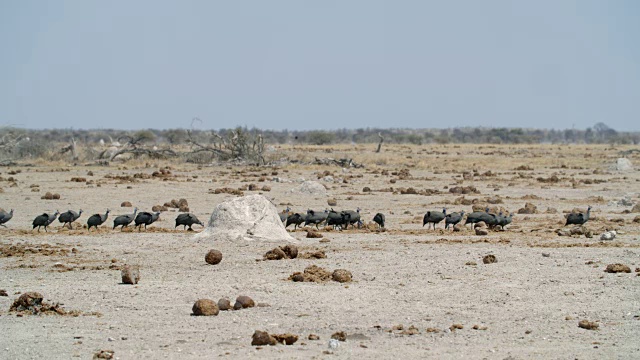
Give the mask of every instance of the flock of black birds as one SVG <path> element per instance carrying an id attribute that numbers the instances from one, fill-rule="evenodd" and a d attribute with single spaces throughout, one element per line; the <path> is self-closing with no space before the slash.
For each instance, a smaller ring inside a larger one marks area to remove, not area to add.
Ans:
<path id="1" fill-rule="evenodd" d="M 32 230 L 38 228 L 38 233 L 43 226 L 45 231 L 57 218 L 63 227 L 67 226 L 72 230 L 72 223 L 79 219 L 84 210 L 77 211 L 69 210 L 61 214 L 58 210 L 54 214 L 44 213 L 36 216 L 32 223 L 33 227 Z M 136 207 L 132 214 L 121 215 L 116 217 L 113 222 L 113 229 L 121 225 L 121 230 L 128 226 L 133 222 L 140 232 L 143 225 L 145 229 L 150 225 L 159 219 L 160 212 L 151 213 L 149 212 L 138 212 Z M 197 224 L 203 226 L 205 225 L 193 214 L 189 213 L 180 213 L 175 220 L 175 228 L 182 225 L 184 229 L 193 230 L 191 226 Z M 96 229 L 107 221 L 110 211 L 108 208 L 104 214 L 97 213 L 89 217 L 87 221 L 87 228 L 89 232 L 93 226 Z M 13 209 L 8 213 L 0 210 L 0 225 L 6 227 L 5 223 L 9 221 L 13 216 L 14 211 Z"/>
<path id="2" fill-rule="evenodd" d="M 288 227 L 294 224 L 294 230 L 302 226 L 314 225 L 317 229 L 323 224 L 341 230 L 363 225 L 360 214 L 361 209 L 337 211 L 332 208 L 321 211 L 309 210 L 305 213 L 292 213 L 289 207 L 280 214 L 280 220 Z M 139 231 L 158 220 L 161 212 L 139 212 L 136 207 L 133 213 L 117 216 L 113 222 L 113 230 L 119 226 L 123 229 L 133 223 Z M 487 207 L 484 211 L 477 211 L 467 214 L 464 225 L 484 222 L 490 229 L 499 227 L 503 229 L 512 222 L 513 212 L 506 216 L 501 212 L 492 215 Z M 57 211 L 52 214 L 44 213 L 36 217 L 32 223 L 34 230 L 37 226 L 39 232 L 42 226 L 47 232 L 47 227 L 57 219 L 63 227 L 67 226 L 71 229 L 72 223 L 79 219 L 83 212 L 70 210 L 61 214 Z M 437 224 L 445 220 L 445 230 L 456 225 L 461 222 L 465 215 L 464 211 L 447 214 L 446 207 L 441 211 L 428 211 L 423 218 L 423 227 L 427 225 L 435 230 Z M 184 230 L 193 230 L 192 225 L 204 225 L 193 213 L 180 213 L 175 220 L 175 228 L 182 225 Z M 591 206 L 589 206 L 586 213 L 581 212 L 567 214 L 565 225 L 582 225 L 588 221 L 590 217 Z M 90 232 L 92 227 L 97 228 L 107 221 L 110 212 L 108 208 L 104 214 L 94 214 L 87 219 L 87 227 Z M 8 213 L 0 209 L 0 226 L 6 227 L 6 223 L 13 217 L 14 211 L 12 208 Z M 381 228 L 385 228 L 385 214 L 377 213 L 372 220 Z"/>

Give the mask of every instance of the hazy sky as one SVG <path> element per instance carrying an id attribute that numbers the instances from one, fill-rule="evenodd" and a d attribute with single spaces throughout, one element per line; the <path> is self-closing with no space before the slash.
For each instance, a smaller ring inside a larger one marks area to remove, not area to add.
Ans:
<path id="1" fill-rule="evenodd" d="M 188 128 L 194 116 L 204 120 L 200 128 L 225 128 L 239 125 L 269 129 L 328 129 L 370 127 L 401 127 L 420 128 L 470 126 L 568 128 L 587 128 L 601 121 L 618 130 L 640 130 L 640 0 L 460 1 L 377 1 L 373 0 L 271 1 L 138 1 L 62 1 L 0 0 L 0 125 L 15 125 L 27 128 Z"/>

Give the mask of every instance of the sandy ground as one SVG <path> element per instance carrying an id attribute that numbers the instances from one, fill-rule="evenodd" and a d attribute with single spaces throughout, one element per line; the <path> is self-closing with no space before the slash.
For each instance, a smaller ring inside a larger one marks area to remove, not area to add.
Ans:
<path id="1" fill-rule="evenodd" d="M 215 167 L 138 161 L 106 167 L 55 165 L 0 169 L 0 207 L 17 209 L 13 219 L 0 232 L 0 286 L 9 296 L 0 298 L 0 359 L 41 359 L 90 358 L 99 350 L 113 350 L 117 359 L 158 358 L 180 359 L 241 358 L 343 358 L 586 359 L 640 359 L 640 277 L 634 270 L 640 266 L 640 231 L 631 207 L 616 204 L 626 196 L 634 203 L 640 202 L 640 173 L 608 170 L 621 149 L 608 147 L 508 146 L 448 146 L 387 146 L 381 155 L 359 146 L 334 148 L 281 148 L 282 155 L 292 158 L 351 157 L 366 168 L 344 170 L 330 166 L 289 165 L 275 168 Z M 119 206 L 125 200 L 148 212 L 152 206 L 181 198 L 188 199 L 190 210 L 206 223 L 215 205 L 235 195 L 210 193 L 216 188 L 237 188 L 251 183 L 270 186 L 271 191 L 244 191 L 264 194 L 282 209 L 288 204 L 295 211 L 327 208 L 327 198 L 337 199 L 336 209 L 361 209 L 367 223 L 377 211 L 387 214 L 387 230 L 322 231 L 325 241 L 306 238 L 303 230 L 293 232 L 301 252 L 324 250 L 328 258 L 259 261 L 265 252 L 282 243 L 198 241 L 192 232 L 173 230 L 175 209 L 163 213 L 147 232 L 110 230 L 113 217 L 133 211 Z M 506 231 L 491 231 L 488 236 L 477 236 L 468 228 L 461 232 L 444 231 L 442 222 L 435 231 L 422 228 L 421 218 L 427 210 L 471 211 L 471 205 L 454 204 L 462 195 L 448 192 L 450 187 L 474 185 L 480 193 L 463 195 L 484 205 L 488 198 L 499 198 L 504 208 L 515 212 L 529 202 L 537 206 L 538 214 L 518 214 Z M 82 316 L 17 316 L 8 309 L 21 292 L 40 291 L 48 302 L 62 302 L 64 309 L 81 311 Z M 190 316 L 193 303 L 199 298 L 234 298 L 246 294 L 263 306 L 206 317 Z M 293 283 L 286 278 L 312 264 L 328 269 L 347 269 L 354 275 L 352 283 Z M 594 238 L 558 236 L 554 231 L 564 225 L 563 212 L 592 205 L 592 220 L 585 226 L 594 232 Z M 62 229 L 56 220 L 48 233 L 31 231 L 31 220 L 43 211 L 85 210 L 72 231 Z M 274 334 L 291 333 L 301 337 L 293 346 L 252 347 L 251 336 L 256 329 Z M 328 187 L 328 197 L 305 197 L 288 193 L 302 178 L 318 180 Z M 140 264 L 142 277 L 138 285 L 120 285 L 120 265 Z M 111 209 L 110 218 L 100 231 L 88 233 L 83 227 L 89 215 Z M 217 266 L 206 265 L 203 257 L 209 249 L 219 249 L 225 258 Z M 348 339 L 333 350 L 327 347 L 331 334 L 344 330 Z M 603 272 L 608 264 L 625 263 L 633 272 L 613 274 Z M 164 165 L 172 168 L 167 179 L 139 175 L 131 181 L 134 174 L 150 175 Z M 400 188 L 439 190 L 435 195 L 401 194 Z M 598 234 L 608 229 L 620 231 L 615 241 L 601 242 Z M 599 323 L 597 331 L 578 328 L 580 319 Z M 48 191 L 62 195 L 60 201 L 39 198 Z M 416 335 L 404 334 L 399 325 L 418 328 Z M 495 254 L 497 263 L 483 264 L 483 255 Z M 407 178 L 392 174 L 406 168 L 411 173 Z M 84 177 L 93 183 L 69 181 L 74 177 Z M 333 179 L 317 179 L 327 170 Z M 556 175 L 558 182 L 539 181 Z M 321 340 L 308 340 L 309 334 L 317 334 Z M 533 170 L 514 170 L 526 164 Z M 449 330 L 455 324 L 462 324 L 462 329 Z M 463 172 L 477 170 L 463 179 Z M 548 206 L 559 211 L 547 213 Z"/>

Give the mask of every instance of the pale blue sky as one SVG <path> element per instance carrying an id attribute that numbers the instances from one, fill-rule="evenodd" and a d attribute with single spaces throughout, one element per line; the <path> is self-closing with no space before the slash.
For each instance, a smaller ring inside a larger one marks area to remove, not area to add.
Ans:
<path id="1" fill-rule="evenodd" d="M 0 125 L 12 124 L 27 128 L 120 128 L 124 129 L 188 127 L 193 116 L 203 119 L 202 128 L 226 128 L 236 126 L 297 130 L 372 127 L 442 128 L 461 126 L 587 128 L 601 121 L 618 130 L 640 130 L 640 0 L 455 1 L 348 1 L 234 1 L 62 1 L 0 0 Z"/>

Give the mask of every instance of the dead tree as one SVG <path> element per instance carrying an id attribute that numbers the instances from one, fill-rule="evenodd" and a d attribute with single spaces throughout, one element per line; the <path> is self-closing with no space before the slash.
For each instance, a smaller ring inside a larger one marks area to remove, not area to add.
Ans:
<path id="1" fill-rule="evenodd" d="M 68 152 L 71 152 L 73 161 L 78 160 L 78 157 L 76 149 L 76 142 L 74 138 L 72 136 L 70 144 L 62 148 L 60 151 L 61 154 L 64 154 Z"/>
<path id="2" fill-rule="evenodd" d="M 251 134 L 245 131 L 240 127 L 229 132 L 226 137 L 214 132 L 210 132 L 210 139 L 211 145 L 206 145 L 195 139 L 193 130 L 188 130 L 186 143 L 190 145 L 192 149 L 191 154 L 204 152 L 208 152 L 212 154 L 222 161 L 243 161 L 255 163 L 259 165 L 265 165 L 265 160 L 263 154 L 265 149 L 264 140 L 261 134 Z"/>

